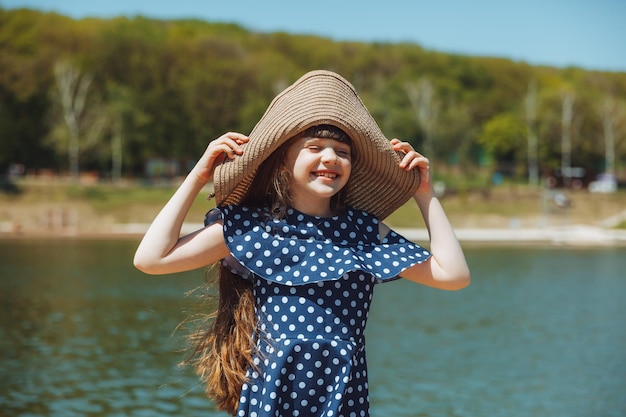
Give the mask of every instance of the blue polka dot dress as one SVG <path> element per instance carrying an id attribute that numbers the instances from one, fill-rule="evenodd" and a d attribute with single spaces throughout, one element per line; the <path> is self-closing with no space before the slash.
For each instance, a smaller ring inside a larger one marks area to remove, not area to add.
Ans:
<path id="1" fill-rule="evenodd" d="M 232 255 L 223 261 L 230 269 L 252 281 L 258 325 L 257 353 L 248 371 L 248 381 L 243 385 L 237 417 L 286 416 L 369 417 L 368 383 L 364 333 L 375 284 L 396 279 L 402 270 L 427 260 L 431 253 L 391 231 L 380 241 L 378 219 L 365 212 L 350 208 L 337 217 L 320 218 L 289 209 L 283 219 L 273 219 L 263 210 L 237 206 L 229 206 L 212 211 L 210 222 L 222 216 L 224 236 Z"/>

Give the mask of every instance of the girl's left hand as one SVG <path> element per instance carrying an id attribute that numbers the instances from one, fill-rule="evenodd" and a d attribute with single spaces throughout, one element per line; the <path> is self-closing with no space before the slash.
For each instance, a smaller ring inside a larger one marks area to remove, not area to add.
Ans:
<path id="1" fill-rule="evenodd" d="M 425 157 L 413 149 L 410 143 L 401 141 L 395 138 L 390 141 L 390 143 L 395 151 L 403 152 L 405 155 L 399 165 L 399 167 L 407 171 L 410 171 L 416 168 L 419 170 L 420 178 L 420 183 L 416 193 L 431 192 L 430 175 L 430 166 L 428 158 Z"/>

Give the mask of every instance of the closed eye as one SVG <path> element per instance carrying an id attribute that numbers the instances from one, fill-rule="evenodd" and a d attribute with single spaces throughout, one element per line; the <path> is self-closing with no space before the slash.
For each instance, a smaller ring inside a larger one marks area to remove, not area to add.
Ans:
<path id="1" fill-rule="evenodd" d="M 342 158 L 347 159 L 351 158 L 351 148 L 347 145 L 335 141 L 331 139 L 323 139 L 313 138 L 306 141 L 304 147 L 312 153 L 317 153 L 321 152 L 328 147 L 332 147 L 332 148 L 336 155 Z"/>

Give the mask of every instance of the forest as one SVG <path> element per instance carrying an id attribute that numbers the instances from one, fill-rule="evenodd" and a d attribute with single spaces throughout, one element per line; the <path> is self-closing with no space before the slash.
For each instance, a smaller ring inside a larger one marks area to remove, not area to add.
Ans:
<path id="1" fill-rule="evenodd" d="M 156 20 L 143 17 L 75 20 L 65 16 L 24 9 L 0 10 L 0 173 L 12 175 L 54 175 L 77 179 L 86 172 L 102 181 L 183 175 L 211 140 L 230 130 L 249 133 L 274 96 L 308 70 L 322 68 L 336 71 L 351 81 L 387 136 L 408 140 L 440 169 L 464 178 L 493 178 L 494 173 L 515 181 L 535 183 L 552 176 L 567 184 L 574 179 L 586 180 L 605 171 L 624 179 L 626 172 L 626 73 L 602 72 L 583 69 L 536 66 L 495 57 L 471 57 L 428 50 L 415 43 L 377 43 L 341 42 L 316 36 L 254 32 L 238 25 L 192 20 Z"/>

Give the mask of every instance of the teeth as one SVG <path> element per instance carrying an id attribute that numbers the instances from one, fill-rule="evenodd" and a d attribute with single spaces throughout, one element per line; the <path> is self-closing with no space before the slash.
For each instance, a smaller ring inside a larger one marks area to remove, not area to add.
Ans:
<path id="1" fill-rule="evenodd" d="M 331 179 L 333 179 L 337 177 L 337 174 L 332 173 L 328 173 L 322 172 L 315 174 L 319 177 L 325 177 Z"/>

